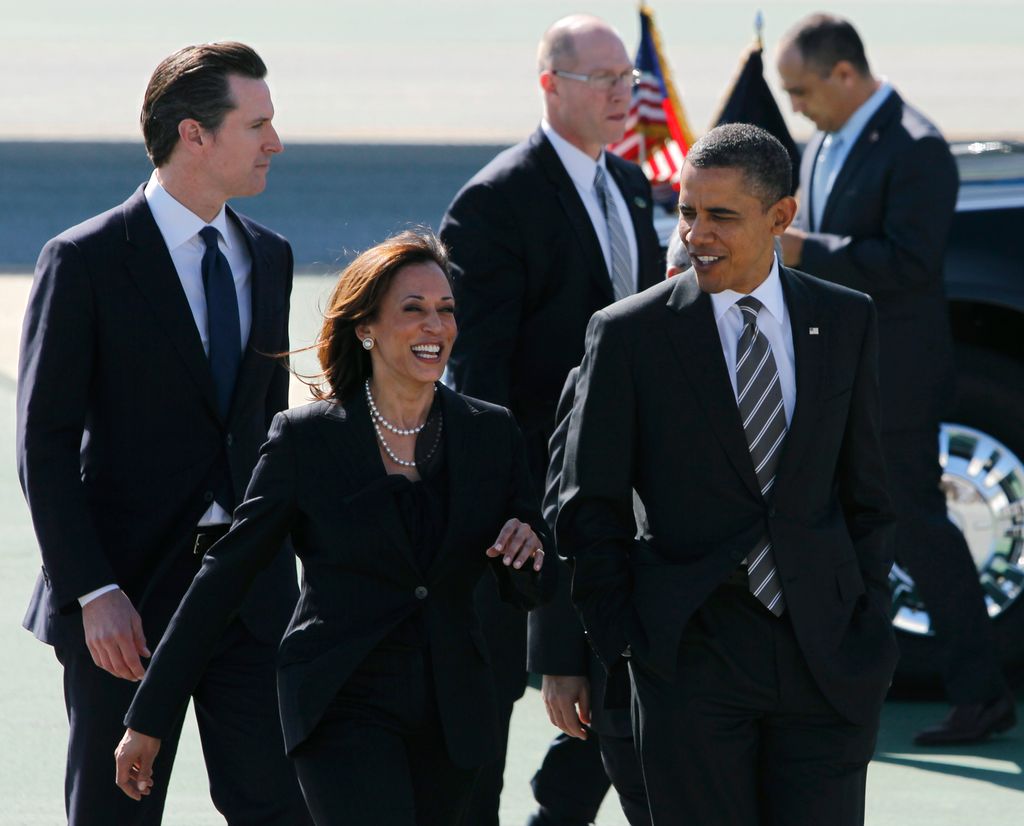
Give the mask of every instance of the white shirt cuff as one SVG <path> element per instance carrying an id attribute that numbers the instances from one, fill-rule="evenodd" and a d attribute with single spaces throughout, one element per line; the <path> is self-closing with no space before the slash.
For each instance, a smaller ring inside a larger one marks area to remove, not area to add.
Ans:
<path id="1" fill-rule="evenodd" d="M 102 595 L 111 591 L 118 590 L 119 586 L 116 584 L 109 584 L 79 597 L 80 607 L 84 607 L 90 602 Z"/>

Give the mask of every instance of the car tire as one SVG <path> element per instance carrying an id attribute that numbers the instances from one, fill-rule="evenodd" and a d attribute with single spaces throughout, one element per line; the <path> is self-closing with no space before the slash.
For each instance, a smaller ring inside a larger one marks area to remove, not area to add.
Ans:
<path id="1" fill-rule="evenodd" d="M 1024 364 L 1004 355 L 975 346 L 957 345 L 955 354 L 957 382 L 954 406 L 941 428 L 940 455 L 952 520 L 962 526 L 966 519 L 958 520 L 956 487 L 961 489 L 960 501 L 974 496 L 973 507 L 981 509 L 979 523 L 987 530 L 973 531 L 969 524 L 967 534 L 989 604 L 998 653 L 1005 674 L 1015 682 L 1024 677 L 1024 543 L 1024 415 Z M 896 614 L 893 619 L 901 654 L 892 691 L 897 696 L 941 697 L 943 692 L 941 671 L 942 653 L 935 637 Z M 950 440 L 960 443 L 959 453 L 966 456 L 976 446 L 975 465 L 982 455 L 997 455 L 1002 459 L 997 471 L 1005 481 L 985 495 L 969 488 L 979 488 L 983 474 L 962 471 L 972 467 L 966 458 L 957 459 L 949 448 Z M 894 588 L 894 609 L 899 607 L 900 570 L 896 568 L 890 581 Z M 995 542 L 1001 548 L 997 555 L 988 556 Z M 981 562 L 987 556 L 992 564 Z"/>

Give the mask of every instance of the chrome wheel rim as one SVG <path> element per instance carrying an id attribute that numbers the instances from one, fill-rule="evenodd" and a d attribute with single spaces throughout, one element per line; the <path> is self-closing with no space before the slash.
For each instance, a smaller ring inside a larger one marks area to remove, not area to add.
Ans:
<path id="1" fill-rule="evenodd" d="M 1024 595 L 1024 463 L 1002 443 L 983 431 L 960 424 L 944 423 L 940 426 L 939 457 L 949 519 L 963 532 L 976 566 L 990 617 L 995 619 Z M 917 635 L 929 635 L 933 633 L 927 607 L 918 594 L 911 575 L 897 564 L 889 576 L 893 599 L 893 624 L 898 630 Z"/>

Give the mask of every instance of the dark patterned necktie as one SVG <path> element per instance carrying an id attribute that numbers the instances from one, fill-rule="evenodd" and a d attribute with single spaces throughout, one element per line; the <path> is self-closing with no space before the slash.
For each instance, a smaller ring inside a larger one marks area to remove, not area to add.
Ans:
<path id="1" fill-rule="evenodd" d="M 751 295 L 736 302 L 742 313 L 744 326 L 737 343 L 736 379 L 739 411 L 762 497 L 767 500 L 771 498 L 778 463 L 787 428 L 782 392 L 776 364 L 767 337 L 757 328 L 757 317 L 762 303 Z M 745 558 L 750 592 L 776 616 L 782 616 L 785 606 L 770 539 L 766 533 L 756 544 L 755 549 Z"/>
<path id="2" fill-rule="evenodd" d="M 633 294 L 633 275 L 630 260 L 628 240 L 614 200 L 609 191 L 605 171 L 600 165 L 596 167 L 594 184 L 606 221 L 608 233 L 611 258 L 611 279 L 615 301 Z"/>
<path id="3" fill-rule="evenodd" d="M 206 247 L 202 260 L 201 269 L 206 296 L 209 348 L 209 361 L 214 383 L 218 409 L 223 419 L 227 419 L 241 358 L 241 338 L 239 312 L 233 275 L 228 262 L 218 246 L 219 233 L 216 228 L 208 225 L 198 232 Z"/>

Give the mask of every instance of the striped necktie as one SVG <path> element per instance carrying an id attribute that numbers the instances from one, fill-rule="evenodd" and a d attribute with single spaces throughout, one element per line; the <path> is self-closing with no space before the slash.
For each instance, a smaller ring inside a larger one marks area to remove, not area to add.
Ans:
<path id="1" fill-rule="evenodd" d="M 598 164 L 595 174 L 594 186 L 606 220 L 611 256 L 611 281 L 615 300 L 619 300 L 633 294 L 633 274 L 627 237 L 618 213 L 618 210 L 609 190 L 604 169 Z"/>
<path id="2" fill-rule="evenodd" d="M 782 392 L 776 364 L 768 339 L 757 327 L 757 317 L 762 304 L 758 299 L 748 295 L 735 303 L 741 310 L 744 326 L 737 343 L 736 382 L 739 411 L 762 497 L 767 500 L 771 498 L 778 463 L 787 428 Z M 769 536 L 765 533 L 745 560 L 750 592 L 776 616 L 781 616 L 785 607 L 780 581 Z"/>

